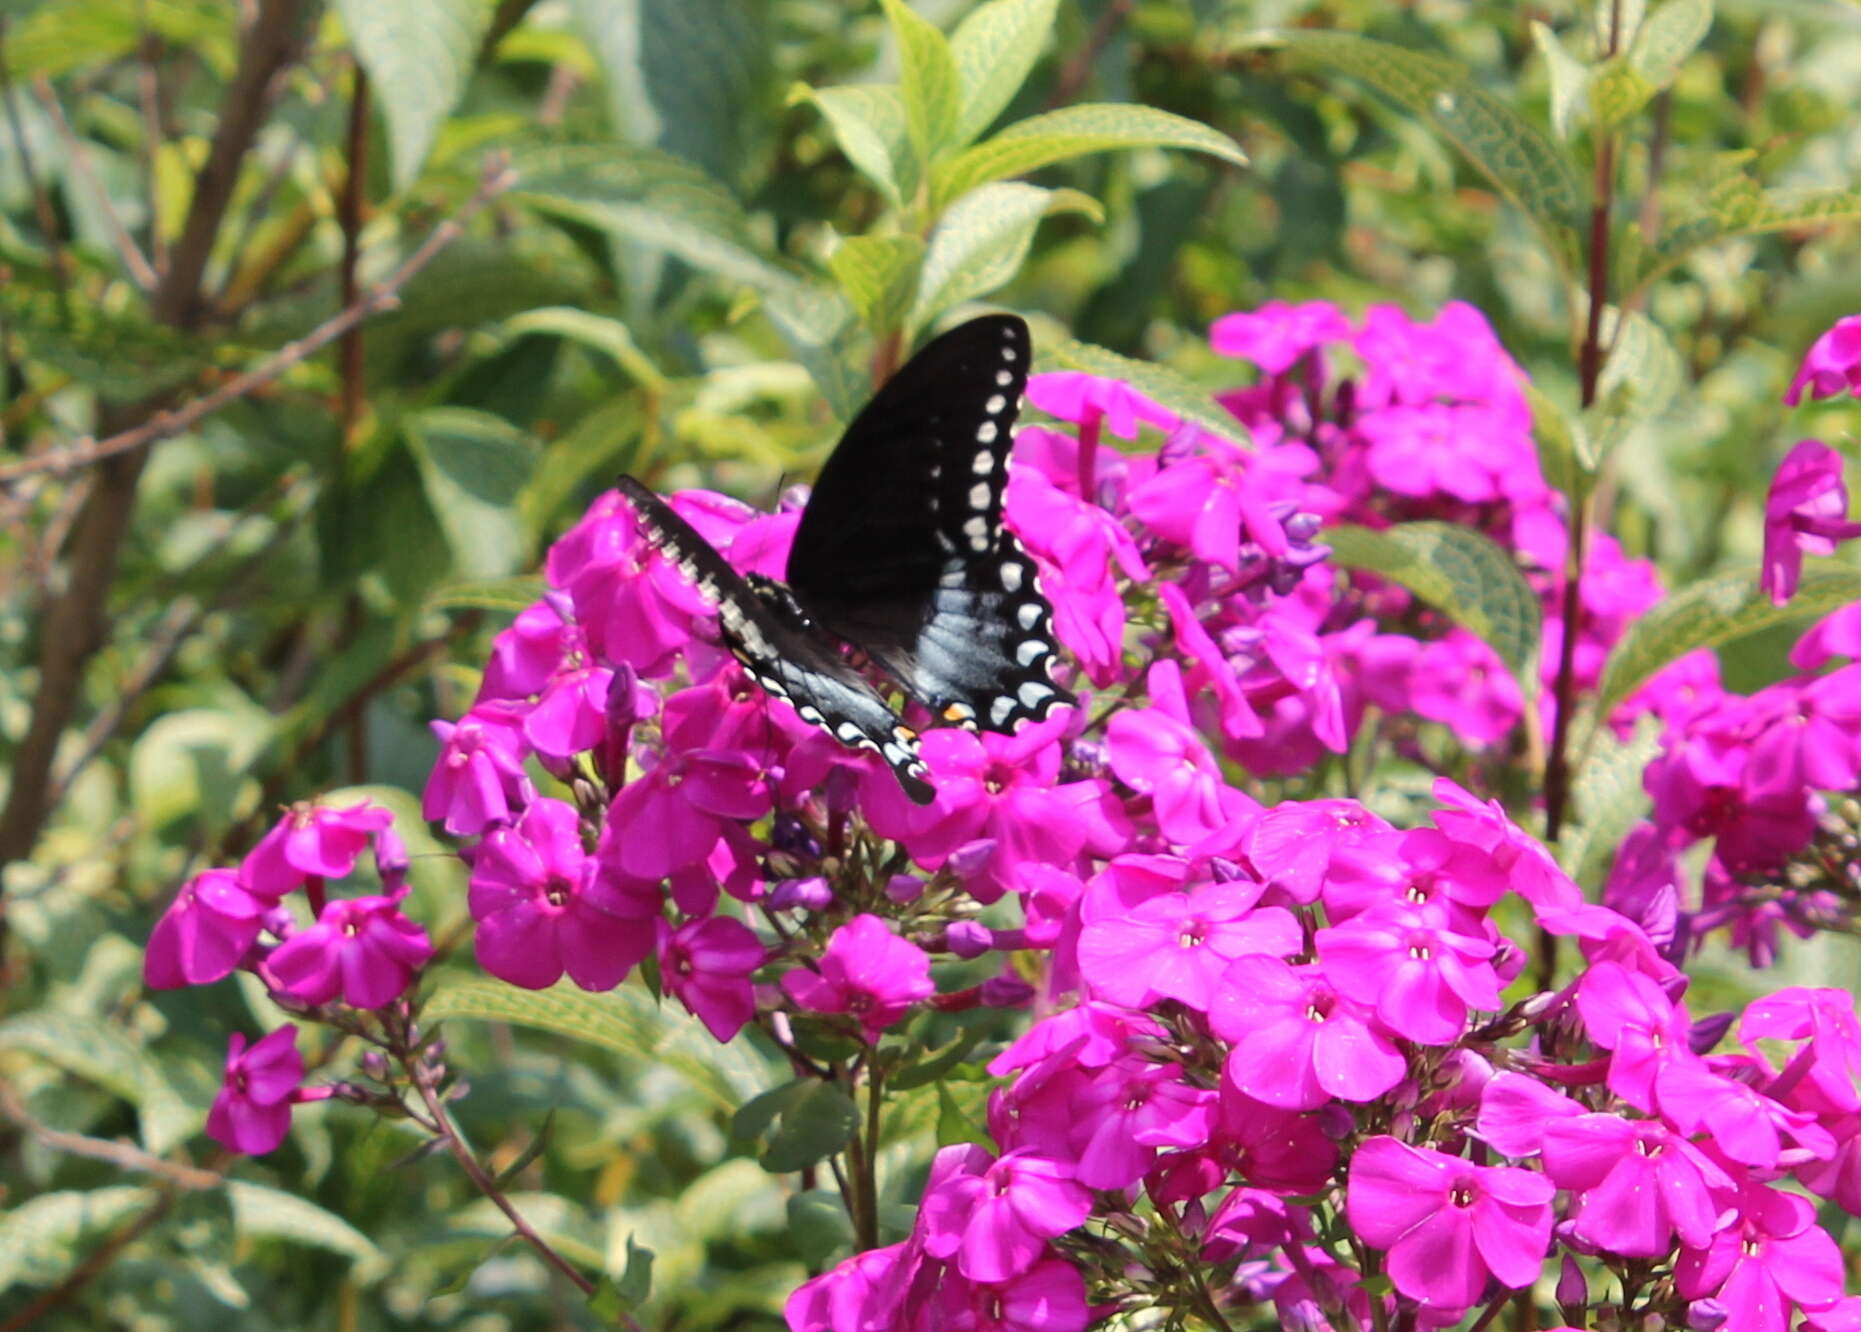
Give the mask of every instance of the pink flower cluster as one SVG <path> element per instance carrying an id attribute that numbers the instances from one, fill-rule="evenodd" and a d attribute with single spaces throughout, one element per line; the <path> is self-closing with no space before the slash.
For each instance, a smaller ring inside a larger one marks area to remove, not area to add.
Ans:
<path id="1" fill-rule="evenodd" d="M 157 989 L 214 983 L 241 969 L 256 973 L 286 1008 L 299 1013 L 339 1002 L 357 1009 L 378 1009 L 400 998 L 434 953 L 425 930 L 402 913 L 408 858 L 387 810 L 364 803 L 344 809 L 302 804 L 291 809 L 236 867 L 207 869 L 189 880 L 157 922 L 145 953 L 144 981 Z M 249 1047 L 243 1034 L 232 1035 L 223 1088 L 210 1113 L 207 1132 L 229 1150 L 255 1155 L 274 1150 L 288 1133 L 290 1105 L 329 1096 L 329 1089 L 302 1089 L 303 1061 L 295 1046 L 296 1027 L 287 1024 Z M 348 878 L 371 843 L 382 893 L 345 898 L 328 896 L 328 885 Z M 310 921 L 304 925 L 286 901 L 301 890 Z"/>

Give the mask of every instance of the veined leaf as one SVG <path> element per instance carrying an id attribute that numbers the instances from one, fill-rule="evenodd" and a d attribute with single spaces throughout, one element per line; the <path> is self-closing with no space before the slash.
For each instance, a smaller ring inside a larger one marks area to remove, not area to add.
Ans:
<path id="1" fill-rule="evenodd" d="M 837 289 L 823 285 L 766 293 L 763 310 L 797 359 L 815 380 L 838 420 L 849 421 L 870 392 L 870 380 L 855 358 L 859 324 L 851 305 Z"/>
<path id="2" fill-rule="evenodd" d="M 1663 667 L 1698 648 L 1716 646 L 1781 623 L 1822 614 L 1861 599 L 1861 570 L 1830 565 L 1805 571 L 1792 602 L 1779 608 L 1759 588 L 1759 568 L 1747 566 L 1696 582 L 1667 598 L 1634 622 L 1610 654 L 1600 683 L 1596 712 L 1601 719 Z"/>
<path id="3" fill-rule="evenodd" d="M 1559 140 L 1569 140 L 1578 127 L 1580 114 L 1586 107 L 1592 74 L 1590 69 L 1565 48 L 1556 34 L 1546 23 L 1534 20 L 1531 25 L 1532 40 L 1545 59 L 1550 80 L 1552 129 Z"/>
<path id="4" fill-rule="evenodd" d="M 799 84 L 790 100 L 806 97 L 822 112 L 848 160 L 874 183 L 892 207 L 899 208 L 915 193 L 919 180 L 918 158 L 913 154 L 901 93 L 895 84 L 870 84 L 814 89 Z"/>
<path id="5" fill-rule="evenodd" d="M 1456 524 L 1433 521 L 1404 523 L 1380 531 L 1346 524 L 1324 530 L 1321 539 L 1332 548 L 1334 561 L 1343 567 L 1368 571 L 1403 586 L 1490 645 L 1528 694 L 1533 691 L 1542 627 L 1541 604 L 1509 554 L 1481 533 Z"/>
<path id="6" fill-rule="evenodd" d="M 76 1246 L 88 1235 L 107 1229 L 153 1204 L 158 1194 L 152 1189 L 117 1184 L 87 1191 L 63 1190 L 26 1198 L 0 1217 L 0 1294 L 23 1280 L 48 1287 L 76 1261 Z"/>
<path id="7" fill-rule="evenodd" d="M 1586 759 L 1572 787 L 1573 802 L 1577 823 L 1559 845 L 1565 870 L 1583 887 L 1599 891 L 1625 836 L 1645 814 L 1651 803 L 1643 784 L 1644 769 L 1660 752 L 1661 723 L 1650 713 L 1638 718 L 1632 736 L 1625 742 L 1617 742 L 1613 735 L 1606 737 L 1609 748 Z"/>
<path id="8" fill-rule="evenodd" d="M 546 587 L 544 580 L 533 576 L 519 576 L 507 578 L 466 580 L 444 584 L 435 589 L 425 603 L 429 610 L 471 609 L 516 614 L 536 603 L 541 597 Z"/>
<path id="9" fill-rule="evenodd" d="M 1207 432 L 1244 448 L 1251 447 L 1245 428 L 1214 404 L 1212 394 L 1170 367 L 1137 360 L 1092 344 L 1068 340 L 1037 348 L 1035 370 L 1075 370 L 1126 382 L 1150 399 Z"/>
<path id="10" fill-rule="evenodd" d="M 933 173 L 934 204 L 942 206 L 986 182 L 1019 176 L 1061 160 L 1113 149 L 1150 146 L 1181 148 L 1203 152 L 1238 165 L 1247 165 L 1246 155 L 1231 138 L 1203 124 L 1153 108 L 1123 103 L 1085 103 L 1030 117 L 1017 122 L 938 167 Z"/>
<path id="11" fill-rule="evenodd" d="M 1714 0 L 1666 0 L 1644 19 L 1629 48 L 1629 60 L 1657 90 L 1670 84 L 1684 61 L 1700 46 L 1710 30 L 1714 15 Z"/>
<path id="12" fill-rule="evenodd" d="M 840 1150 L 858 1129 L 860 1113 L 852 1100 L 837 1087 L 817 1079 L 801 1078 L 765 1093 L 746 1103 L 732 1120 L 732 1136 L 747 1143 L 768 1139 L 758 1161 L 770 1173 L 786 1173 L 807 1168 Z"/>
<path id="13" fill-rule="evenodd" d="M 1686 367 L 1664 332 L 1641 312 L 1622 314 L 1612 307 L 1603 314 L 1603 337 L 1610 350 L 1598 379 L 1598 396 L 1583 422 L 1599 466 L 1634 428 L 1661 415 L 1686 384 Z"/>
<path id="14" fill-rule="evenodd" d="M 1596 455 L 1581 418 L 1571 415 L 1534 385 L 1527 382 L 1525 388 L 1533 419 L 1533 432 L 1542 471 L 1550 484 L 1574 502 L 1580 502 L 1593 484 L 1596 466 Z"/>
<path id="15" fill-rule="evenodd" d="M 232 1208 L 235 1233 L 245 1237 L 259 1237 L 312 1246 L 354 1260 L 359 1264 L 358 1279 L 369 1281 L 386 1269 L 382 1253 L 371 1239 L 342 1218 L 294 1193 L 233 1179 L 225 1187 Z"/>
<path id="16" fill-rule="evenodd" d="M 650 388 L 663 389 L 667 378 L 638 346 L 626 325 L 619 320 L 568 306 L 553 306 L 529 310 L 505 320 L 504 331 L 514 336 L 530 334 L 551 334 L 563 337 L 604 353 L 637 382 Z"/>
<path id="17" fill-rule="evenodd" d="M 966 15 L 949 40 L 958 78 L 960 103 L 952 141 L 959 147 L 970 145 L 992 123 L 1019 90 L 1040 54 L 1054 23 L 1059 0 L 989 0 Z"/>
<path id="18" fill-rule="evenodd" d="M 1861 190 L 1768 190 L 1740 170 L 1734 170 L 1711 185 L 1701 208 L 1680 217 L 1665 230 L 1644 268 L 1633 280 L 1641 288 L 1684 260 L 1694 250 L 1737 235 L 1763 233 L 1861 219 Z"/>
<path id="19" fill-rule="evenodd" d="M 913 327 L 922 326 L 959 303 L 990 293 L 1014 278 L 1026 257 L 1041 217 L 1063 207 L 1100 216 L 1096 202 L 1075 191 L 1056 191 L 1017 182 L 996 182 L 970 191 L 942 213 L 923 261 L 910 321 Z"/>
<path id="20" fill-rule="evenodd" d="M 446 536 L 457 568 L 470 578 L 496 578 L 511 574 L 527 562 L 530 542 L 518 511 L 517 500 L 534 469 L 537 451 L 523 434 L 500 417 L 469 409 L 443 406 L 412 414 L 402 421 L 409 448 L 420 469 L 428 501 Z"/>
<path id="21" fill-rule="evenodd" d="M 766 290 L 792 289 L 798 281 L 763 254 L 749 233 L 748 220 L 734 197 L 718 182 L 684 160 L 646 147 L 556 147 L 526 154 L 519 163 L 521 184 L 512 194 L 542 212 L 570 218 L 677 256 L 698 268 Z"/>
<path id="22" fill-rule="evenodd" d="M 925 244 L 912 234 L 852 236 L 843 240 L 828 261 L 829 267 L 866 325 L 876 333 L 886 333 L 901 326 L 918 283 L 919 270 L 925 254 Z"/>
<path id="23" fill-rule="evenodd" d="M 1362 80 L 1420 117 L 1448 139 L 1496 187 L 1547 228 L 1561 258 L 1574 253 L 1575 227 L 1580 224 L 1586 200 L 1584 185 L 1567 156 L 1508 104 L 1475 84 L 1465 66 L 1446 58 L 1340 32 L 1297 31 L 1272 33 L 1261 43 L 1277 45 L 1300 62 L 1323 65 Z"/>
<path id="24" fill-rule="evenodd" d="M 929 164 L 949 142 L 957 122 L 959 96 L 957 71 L 947 39 L 937 27 L 921 17 L 903 0 L 881 0 L 898 43 L 901 78 L 900 88 L 909 138 L 920 162 Z"/>
<path id="25" fill-rule="evenodd" d="M 492 10 L 483 0 L 395 0 L 387 5 L 374 0 L 336 0 L 336 6 L 386 118 L 394 186 L 403 190 L 415 179 L 439 130 L 463 93 Z"/>
<path id="26" fill-rule="evenodd" d="M 1658 91 L 1657 86 L 1627 57 L 1617 56 L 1596 69 L 1590 85 L 1590 102 L 1596 126 L 1601 131 L 1613 130 L 1642 110 Z"/>
<path id="27" fill-rule="evenodd" d="M 28 1051 L 133 1103 L 140 1103 L 147 1080 L 146 1067 L 142 1054 L 127 1038 L 97 1019 L 43 1008 L 0 1021 L 0 1050 Z"/>

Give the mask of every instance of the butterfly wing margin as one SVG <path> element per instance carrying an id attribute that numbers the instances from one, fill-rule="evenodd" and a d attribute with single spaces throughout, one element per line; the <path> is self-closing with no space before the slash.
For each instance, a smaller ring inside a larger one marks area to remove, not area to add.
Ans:
<path id="1" fill-rule="evenodd" d="M 918 803 L 928 803 L 936 796 L 918 752 L 916 733 L 902 724 L 878 692 L 839 653 L 834 644 L 791 603 L 758 590 L 732 568 L 721 554 L 649 487 L 625 475 L 617 482 L 649 544 L 666 556 L 717 610 L 720 632 L 727 646 L 761 689 L 790 703 L 804 720 L 845 745 L 875 752 L 887 761 L 907 795 Z"/>

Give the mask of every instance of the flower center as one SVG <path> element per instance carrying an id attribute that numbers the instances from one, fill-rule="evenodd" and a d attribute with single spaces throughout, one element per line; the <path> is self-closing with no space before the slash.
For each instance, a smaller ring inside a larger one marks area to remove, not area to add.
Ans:
<path id="1" fill-rule="evenodd" d="M 1449 1200 L 1452 1205 L 1459 1208 L 1469 1208 L 1477 1198 L 1477 1192 L 1471 1183 L 1461 1182 L 1453 1186 L 1449 1193 Z"/>
<path id="2" fill-rule="evenodd" d="M 1185 948 L 1194 948 L 1203 944 L 1209 933 L 1208 923 L 1200 918 L 1192 918 L 1183 924 L 1178 933 L 1178 946 Z"/>
<path id="3" fill-rule="evenodd" d="M 573 886 L 564 879 L 552 876 L 545 885 L 544 892 L 545 900 L 552 906 L 558 908 L 565 907 L 573 895 Z"/>

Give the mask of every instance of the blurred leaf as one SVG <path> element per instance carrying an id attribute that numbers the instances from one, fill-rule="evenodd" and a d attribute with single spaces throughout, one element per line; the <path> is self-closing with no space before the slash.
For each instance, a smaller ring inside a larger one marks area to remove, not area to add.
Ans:
<path id="1" fill-rule="evenodd" d="M 912 299 L 925 249 L 924 243 L 911 234 L 847 236 L 829 257 L 828 266 L 865 324 L 877 333 L 888 332 L 901 326 Z"/>
<path id="2" fill-rule="evenodd" d="M 152 1189 L 130 1186 L 109 1186 L 87 1191 L 65 1190 L 27 1198 L 0 1216 L 0 1294 L 22 1281 L 49 1287 L 77 1261 L 77 1247 L 84 1238 L 115 1226 L 154 1204 L 158 1195 Z"/>
<path id="3" fill-rule="evenodd" d="M 1167 366 L 1136 360 L 1088 343 L 1066 340 L 1036 350 L 1036 370 L 1073 370 L 1124 381 L 1157 404 L 1215 436 L 1244 448 L 1251 447 L 1245 428 L 1214 404 L 1212 394 Z"/>
<path id="4" fill-rule="evenodd" d="M 1349 525 L 1327 528 L 1320 538 L 1332 548 L 1334 562 L 1344 568 L 1365 570 L 1401 585 L 1491 646 L 1524 689 L 1532 689 L 1541 637 L 1541 605 L 1510 554 L 1476 530 L 1447 522 L 1405 522 L 1380 531 Z"/>
<path id="5" fill-rule="evenodd" d="M 733 1109 L 761 1088 L 768 1077 L 760 1059 L 741 1043 L 719 1047 L 694 1021 L 669 1016 L 632 985 L 602 994 L 585 993 L 566 981 L 546 991 L 527 991 L 487 978 L 446 977 L 422 1009 L 428 1021 L 463 1018 L 505 1022 L 550 1031 L 672 1069 L 721 1109 Z"/>
<path id="6" fill-rule="evenodd" d="M 960 105 L 951 141 L 960 148 L 969 145 L 994 122 L 1020 89 L 1038 59 L 1054 26 L 1059 0 L 990 0 L 967 13 L 949 39 L 960 90 Z"/>
<path id="7" fill-rule="evenodd" d="M 1571 790 L 1577 822 L 1560 847 L 1565 870 L 1585 889 L 1599 892 L 1628 832 L 1647 812 L 1651 803 L 1642 779 L 1647 766 L 1661 751 L 1661 721 L 1650 713 L 1637 718 L 1633 734 L 1627 741 L 1619 741 L 1611 734 L 1601 741 L 1602 752 L 1586 757 Z"/>
<path id="8" fill-rule="evenodd" d="M 624 138 L 675 154 L 722 180 L 734 180 L 744 157 L 748 133 L 756 123 L 756 95 L 765 73 L 769 43 L 758 30 L 754 8 L 729 0 L 572 0 L 576 23 L 587 35 L 604 70 L 614 126 Z"/>
<path id="9" fill-rule="evenodd" d="M 394 188 L 404 191 L 417 176 L 439 130 L 463 93 L 492 10 L 486 0 L 398 0 L 384 5 L 377 0 L 336 0 L 336 6 L 386 118 Z"/>
<path id="10" fill-rule="evenodd" d="M 269 714 L 251 705 L 234 706 L 224 702 L 217 706 L 185 709 L 156 718 L 135 740 L 130 752 L 129 771 L 132 798 L 138 815 L 148 826 L 160 828 L 185 818 L 197 818 L 209 829 L 224 827 L 232 818 L 241 787 L 253 762 L 272 738 L 276 722 Z"/>
<path id="11" fill-rule="evenodd" d="M 0 283 L 0 318 L 23 344 L 26 354 L 92 388 L 104 402 L 131 402 L 196 381 L 214 362 L 213 344 L 154 323 L 140 307 L 116 310 L 87 301 L 73 302 L 68 310 L 49 287 L 15 280 Z"/>
<path id="12" fill-rule="evenodd" d="M 853 1101 L 836 1086 L 810 1078 L 799 1084 L 800 1091 L 784 1103 L 767 1146 L 758 1159 L 764 1170 L 778 1174 L 803 1170 L 840 1151 L 859 1129 L 859 1112 Z"/>
<path id="13" fill-rule="evenodd" d="M 939 1106 L 936 1137 L 938 1147 L 967 1143 L 989 1144 L 992 1140 L 987 1123 L 981 1112 L 981 1101 L 987 1090 L 979 1084 L 957 1084 L 955 1088 L 949 1083 L 937 1083 L 936 1090 Z M 975 1103 L 966 1106 L 957 1094 L 958 1088 Z"/>
<path id="14" fill-rule="evenodd" d="M 273 1188 L 238 1180 L 228 1180 L 225 1187 L 232 1210 L 235 1234 L 247 1239 L 273 1239 L 314 1247 L 354 1260 L 358 1264 L 357 1279 L 367 1281 L 376 1278 L 386 1266 L 383 1254 L 371 1239 L 342 1218 L 297 1195 Z"/>
<path id="15" fill-rule="evenodd" d="M 1665 0 L 1646 17 L 1629 47 L 1629 60 L 1657 91 L 1673 82 L 1681 65 L 1703 42 L 1713 23 L 1713 0 Z"/>
<path id="16" fill-rule="evenodd" d="M 712 178 L 682 159 L 649 148 L 572 146 L 531 151 L 519 157 L 520 185 L 511 195 L 550 215 L 573 219 L 678 257 L 701 270 L 766 290 L 785 291 L 798 287 L 798 280 L 779 268 L 751 236 L 747 217 L 734 197 Z"/>
<path id="17" fill-rule="evenodd" d="M 1661 415 L 1687 385 L 1686 367 L 1666 334 L 1645 315 L 1633 311 L 1624 316 L 1610 308 L 1603 318 L 1603 337 L 1610 350 L 1597 381 L 1598 399 L 1582 420 L 1598 467 L 1604 463 L 1631 430 Z"/>
<path id="18" fill-rule="evenodd" d="M 434 590 L 424 603 L 431 610 L 474 609 L 516 614 L 536 603 L 546 589 L 546 582 L 538 576 L 518 576 L 509 578 L 470 580 L 442 584 Z"/>
<path id="19" fill-rule="evenodd" d="M 650 1297 L 654 1251 L 639 1246 L 635 1238 L 629 1236 L 626 1247 L 626 1259 L 622 1275 L 617 1279 L 604 1272 L 598 1279 L 595 1291 L 589 1298 L 589 1310 L 593 1315 L 614 1326 L 624 1326 L 631 1321 L 629 1315 L 641 1306 Z"/>
<path id="20" fill-rule="evenodd" d="M 636 382 L 653 389 L 663 389 L 667 378 L 637 344 L 626 324 L 617 319 L 568 306 L 552 306 L 525 311 L 504 321 L 504 332 L 514 337 L 536 334 L 551 334 L 560 336 L 607 355 Z"/>
<path id="21" fill-rule="evenodd" d="M 774 328 L 820 388 L 835 418 L 849 422 L 871 392 L 871 381 L 857 355 L 860 325 L 850 304 L 838 290 L 821 284 L 765 294 L 763 309 Z"/>
<path id="22" fill-rule="evenodd" d="M 813 1270 L 820 1270 L 830 1265 L 836 1256 L 852 1246 L 854 1234 L 844 1203 L 837 1194 L 825 1190 L 813 1189 L 789 1195 L 786 1206 L 789 1229 L 799 1257 Z"/>
<path id="23" fill-rule="evenodd" d="M 1610 653 L 1598 691 L 1596 714 L 1603 718 L 1661 668 L 1696 649 L 1716 646 L 1783 622 L 1818 615 L 1861 600 L 1861 570 L 1828 566 L 1806 569 L 1792 602 L 1779 608 L 1760 590 L 1757 566 L 1745 566 L 1697 582 L 1670 595 L 1632 623 Z"/>
<path id="24" fill-rule="evenodd" d="M 146 1079 L 142 1052 L 125 1036 L 97 1019 L 44 1009 L 11 1017 L 0 1024 L 0 1051 L 30 1052 L 135 1104 L 141 1101 Z"/>
<path id="25" fill-rule="evenodd" d="M 1551 93 L 1551 122 L 1554 134 L 1561 140 L 1569 140 L 1580 126 L 1580 114 L 1585 109 L 1592 75 L 1590 69 L 1570 53 L 1547 23 L 1534 20 L 1530 25 L 1534 43 L 1546 61 Z"/>
<path id="26" fill-rule="evenodd" d="M 1116 103 L 1082 103 L 1018 121 L 938 167 L 933 174 L 934 202 L 939 208 L 987 182 L 1019 176 L 1055 162 L 1112 149 L 1139 147 L 1170 147 L 1203 152 L 1237 165 L 1247 166 L 1246 156 L 1232 138 L 1199 122 L 1145 106 Z"/>
<path id="27" fill-rule="evenodd" d="M 645 433 L 647 418 L 638 394 L 626 394 L 595 407 L 562 436 L 545 447 L 529 484 L 520 497 L 519 510 L 531 531 L 549 532 L 561 521 L 576 492 L 591 484 L 605 490 L 619 473 L 643 474 L 650 464 Z"/>
<path id="28" fill-rule="evenodd" d="M 15 80 L 41 75 L 51 79 L 88 66 L 101 66 L 135 52 L 145 32 L 153 32 L 173 47 L 189 51 L 222 78 L 233 67 L 236 38 L 235 12 L 226 6 L 191 3 L 186 0 L 85 0 L 81 3 L 46 3 L 31 12 L 6 36 L 5 55 L 9 75 Z"/>
<path id="29" fill-rule="evenodd" d="M 937 27 L 921 17 L 903 0 L 882 0 L 882 5 L 898 43 L 902 102 L 910 141 L 920 162 L 931 163 L 950 140 L 957 121 L 959 92 L 957 71 L 947 39 Z"/>
<path id="30" fill-rule="evenodd" d="M 1423 119 L 1457 147 L 1467 159 L 1501 191 L 1545 227 L 1561 260 L 1574 253 L 1575 228 L 1581 223 L 1586 197 L 1584 186 L 1568 157 L 1507 103 L 1473 83 L 1467 68 L 1446 58 L 1340 32 L 1298 31 L 1273 33 L 1263 42 L 1280 46 L 1302 63 L 1324 65 L 1360 79 Z"/>
<path id="31" fill-rule="evenodd" d="M 1022 183 L 1003 182 L 981 186 L 956 201 L 939 219 L 925 256 L 910 319 L 911 327 L 923 326 L 963 302 L 989 293 L 1011 281 L 1025 260 L 1041 217 L 1061 207 L 1103 218 L 1096 202 L 1075 191 L 1046 189 Z"/>
<path id="32" fill-rule="evenodd" d="M 920 173 L 911 146 L 901 92 L 895 84 L 865 84 L 819 89 L 798 85 L 796 96 L 805 96 L 822 112 L 848 160 L 877 186 L 892 207 L 901 209 L 917 188 Z"/>
<path id="33" fill-rule="evenodd" d="M 945 1078 L 969 1055 L 981 1038 L 980 1031 L 971 1030 L 960 1033 L 944 1051 L 898 1071 L 888 1078 L 887 1087 L 897 1091 L 909 1090 Z"/>
<path id="34" fill-rule="evenodd" d="M 1708 189 L 1703 204 L 1682 213 L 1667 226 L 1639 273 L 1633 275 L 1633 287 L 1643 286 L 1683 261 L 1693 250 L 1736 236 L 1812 227 L 1818 224 L 1861 220 L 1861 190 L 1766 189 L 1739 169 L 1722 176 Z"/>
<path id="35" fill-rule="evenodd" d="M 740 1156 L 724 1160 L 689 1183 L 675 1205 L 675 1212 L 689 1234 L 703 1242 L 741 1238 L 755 1228 L 778 1229 L 783 1216 L 785 1188 L 755 1163 Z"/>
<path id="36" fill-rule="evenodd" d="M 516 501 L 535 468 L 536 451 L 522 433 L 497 416 L 461 408 L 434 408 L 405 417 L 402 423 L 411 452 L 421 470 L 429 503 L 446 535 L 458 570 L 469 577 L 487 579 L 512 574 L 529 561 L 530 543 Z"/>
<path id="37" fill-rule="evenodd" d="M 1658 90 L 1639 68 L 1626 57 L 1618 56 L 1598 67 L 1590 84 L 1590 101 L 1596 125 L 1600 131 L 1608 131 L 1620 126 L 1642 110 Z"/>
<path id="38" fill-rule="evenodd" d="M 1534 384 L 1527 381 L 1524 388 L 1533 419 L 1533 432 L 1541 468 L 1548 483 L 1574 502 L 1581 502 L 1593 485 L 1596 465 L 1595 451 L 1581 418 L 1572 416 Z"/>

